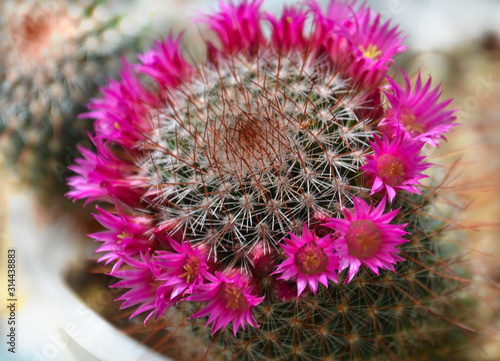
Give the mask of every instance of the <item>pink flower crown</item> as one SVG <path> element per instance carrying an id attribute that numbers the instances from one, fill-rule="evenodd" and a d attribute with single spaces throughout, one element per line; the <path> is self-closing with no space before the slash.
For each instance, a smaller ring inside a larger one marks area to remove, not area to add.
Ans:
<path id="1" fill-rule="evenodd" d="M 397 262 L 404 261 L 397 248 L 406 241 L 405 224 L 396 222 L 399 209 L 391 209 L 411 194 L 421 194 L 419 181 L 430 164 L 423 161 L 422 149 L 426 143 L 434 147 L 455 124 L 454 111 L 446 109 L 450 101 L 439 102 L 440 88 L 431 89 L 431 78 L 423 85 L 419 74 L 414 87 L 404 72 L 405 87 L 399 86 L 388 72 L 395 56 L 406 50 L 399 30 L 367 6 L 338 0 L 332 0 L 325 13 L 314 0 L 285 8 L 280 18 L 261 10 L 262 0 L 245 0 L 238 3 L 220 3 L 220 10 L 201 19 L 213 37 L 206 41 L 207 55 L 205 62 L 193 64 L 181 49 L 181 38 L 168 38 L 138 57 L 139 64 L 125 64 L 119 80 L 112 80 L 101 91 L 101 98 L 92 100 L 84 117 L 95 119 L 94 151 L 82 148 L 82 156 L 71 169 L 77 174 L 67 179 L 71 190 L 67 195 L 74 200 L 97 201 L 105 204 L 94 217 L 107 229 L 89 236 L 102 243 L 97 252 L 104 253 L 100 260 L 113 265 L 111 274 L 121 280 L 113 286 L 125 289 L 122 307 L 139 306 L 132 316 L 144 312 L 157 318 L 183 300 L 206 305 L 191 317 L 207 317 L 213 333 L 232 324 L 234 334 L 247 323 L 254 328 L 260 327 L 251 311 L 262 302 L 293 302 L 344 280 L 351 283 L 362 265 L 377 274 L 382 270 L 394 271 Z"/>

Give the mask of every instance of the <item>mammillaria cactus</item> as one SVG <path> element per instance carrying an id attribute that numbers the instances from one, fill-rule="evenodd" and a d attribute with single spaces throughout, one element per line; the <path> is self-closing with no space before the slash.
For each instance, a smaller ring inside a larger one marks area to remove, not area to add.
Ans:
<path id="1" fill-rule="evenodd" d="M 85 110 L 84 104 L 95 95 L 108 76 L 115 75 L 120 67 L 120 55 L 132 50 L 140 32 L 136 30 L 136 37 L 122 38 L 119 29 L 120 17 L 110 15 L 107 20 L 101 20 L 94 14 L 106 5 L 94 0 L 81 2 L 53 0 L 45 1 L 16 0 L 2 2 L 0 24 L 2 58 L 0 62 L 0 152 L 1 162 L 8 170 L 13 169 L 24 183 L 35 188 L 42 199 L 52 204 L 58 199 L 65 200 L 62 196 L 67 190 L 65 183 L 67 167 L 77 153 L 76 144 L 86 139 L 89 145 L 87 132 L 91 127 L 91 121 L 77 121 L 77 115 Z"/>
<path id="2" fill-rule="evenodd" d="M 146 312 L 147 318 L 165 318 L 173 339 L 181 346 L 186 358 L 246 360 L 340 360 L 411 359 L 418 351 L 423 359 L 432 359 L 433 341 L 465 326 L 447 311 L 460 302 L 452 295 L 464 285 L 450 250 L 444 252 L 440 236 L 447 227 L 442 219 L 428 217 L 428 210 L 437 204 L 438 188 L 419 184 L 432 169 L 423 152 L 432 150 L 454 125 L 454 110 L 447 109 L 451 100 L 440 102 L 440 90 L 419 75 L 413 83 L 403 71 L 404 86 L 398 85 L 390 68 L 394 57 L 405 50 L 400 32 L 364 4 L 332 0 L 325 13 L 313 0 L 285 8 L 280 18 L 260 10 L 263 0 L 220 3 L 220 11 L 202 18 L 216 38 L 207 41 L 207 59 L 195 64 L 181 49 L 180 38 L 169 37 L 139 57 L 139 64 L 125 64 L 119 80 L 112 80 L 90 104 L 86 117 L 94 118 L 96 152 L 81 147 L 82 155 L 71 168 L 77 175 L 69 177 L 69 198 L 102 202 L 94 216 L 107 230 L 90 235 L 101 244 L 97 251 L 105 254 L 99 259 L 113 266 L 110 274 L 120 280 L 113 286 L 127 290 L 120 298 L 123 308 L 137 306 L 132 316 Z"/>

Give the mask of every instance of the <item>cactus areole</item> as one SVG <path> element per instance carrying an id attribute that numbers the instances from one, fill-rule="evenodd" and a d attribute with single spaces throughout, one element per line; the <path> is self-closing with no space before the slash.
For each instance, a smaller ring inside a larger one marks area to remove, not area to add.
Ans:
<path id="1" fill-rule="evenodd" d="M 101 202 L 95 217 L 107 230 L 90 235 L 102 245 L 97 251 L 104 253 L 100 260 L 113 265 L 111 275 L 121 280 L 113 286 L 124 289 L 122 307 L 138 306 L 133 316 L 146 311 L 147 318 L 169 317 L 176 312 L 184 314 L 183 341 L 191 337 L 206 340 L 205 357 L 216 359 L 369 359 L 401 353 L 394 344 L 400 331 L 419 333 L 418 321 L 410 322 L 406 314 L 428 313 L 424 304 L 433 295 L 445 292 L 447 280 L 432 274 L 430 232 L 414 214 L 425 207 L 429 201 L 419 182 L 430 163 L 424 163 L 423 147 L 432 150 L 454 125 L 454 110 L 447 110 L 449 101 L 439 102 L 440 88 L 431 89 L 431 78 L 424 85 L 419 74 L 413 82 L 402 72 L 403 88 L 392 78 L 402 71 L 389 69 L 395 56 L 406 50 L 400 31 L 364 4 L 333 0 L 324 11 L 313 0 L 284 8 L 280 17 L 261 10 L 262 0 L 220 2 L 220 11 L 203 16 L 198 26 L 207 27 L 206 59 L 197 63 L 181 45 L 181 38 L 168 37 L 140 56 L 138 64 L 124 64 L 120 80 L 112 80 L 101 90 L 102 96 L 91 101 L 84 117 L 95 119 L 93 140 L 97 152 L 81 148 L 82 155 L 71 168 L 77 174 L 69 178 L 69 198 Z M 419 277 L 418 285 L 409 279 Z"/>

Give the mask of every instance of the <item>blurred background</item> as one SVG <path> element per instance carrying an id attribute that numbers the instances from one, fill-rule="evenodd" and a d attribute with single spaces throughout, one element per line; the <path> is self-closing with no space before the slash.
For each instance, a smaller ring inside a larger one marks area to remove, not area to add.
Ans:
<path id="1" fill-rule="evenodd" d="M 83 211 L 60 199 L 65 190 L 63 180 L 71 174 L 66 168 L 76 154 L 71 145 L 79 139 L 88 144 L 85 135 L 90 126 L 87 120 L 76 120 L 77 115 L 85 110 L 85 104 L 109 76 L 115 76 L 120 67 L 120 55 L 132 61 L 136 52 L 143 51 L 157 38 L 166 37 L 170 31 L 177 33 L 198 15 L 216 7 L 217 0 L 144 0 L 70 1 L 66 11 L 42 1 L 42 10 L 33 11 L 32 0 L 0 0 L 0 162 L 2 166 L 0 194 L 0 287 L 1 305 L 6 299 L 6 249 L 15 248 L 17 253 L 17 342 L 15 355 L 7 352 L 4 340 L 7 330 L 8 309 L 0 309 L 1 360 L 154 360 L 148 349 L 115 332 L 105 318 L 113 318 L 117 307 L 107 278 L 95 276 L 90 283 L 85 274 L 101 271 L 93 262 L 93 244 L 84 235 L 96 225 L 89 218 L 91 207 Z M 484 313 L 493 319 L 499 308 L 499 290 L 495 283 L 500 281 L 500 244 L 498 240 L 500 213 L 500 1 L 495 0 L 376 0 L 366 2 L 387 18 L 400 25 L 410 50 L 397 59 L 397 64 L 411 74 L 431 75 L 436 86 L 442 80 L 443 98 L 455 98 L 452 107 L 459 109 L 458 120 L 462 125 L 450 134 L 447 142 L 432 154 L 431 161 L 453 164 L 458 161 L 449 194 L 460 197 L 465 207 L 460 226 L 470 232 L 470 259 L 477 271 L 477 293 L 485 302 Z M 56 32 L 72 36 L 52 45 L 51 53 L 40 55 L 37 47 L 45 41 L 44 32 L 50 24 L 56 24 Z M 495 330 L 488 333 L 481 360 L 500 360 L 500 338 Z M 195 50 L 200 39 L 197 26 L 192 26 L 185 33 L 185 44 Z M 293 1 L 268 0 L 263 7 L 279 14 L 282 4 Z M 36 41 L 24 42 L 23 34 Z M 55 19 L 49 24 L 47 13 Z M 54 53 L 60 61 L 53 63 Z M 130 333 L 141 330 L 130 328 Z"/>

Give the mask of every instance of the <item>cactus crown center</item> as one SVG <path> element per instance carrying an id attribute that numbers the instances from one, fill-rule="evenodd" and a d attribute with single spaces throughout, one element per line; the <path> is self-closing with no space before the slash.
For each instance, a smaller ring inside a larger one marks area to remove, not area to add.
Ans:
<path id="1" fill-rule="evenodd" d="M 151 151 L 141 166 L 153 181 L 151 189 L 164 213 L 165 220 L 179 219 L 179 226 L 171 232 L 181 231 L 192 244 L 207 244 L 216 260 L 224 259 L 227 265 L 244 265 L 251 262 L 249 251 L 256 242 L 261 242 L 270 249 L 276 249 L 290 231 L 295 231 L 316 212 L 335 213 L 338 208 L 335 203 L 347 193 L 355 190 L 350 184 L 359 166 L 359 154 L 369 151 L 367 141 L 374 133 L 352 110 L 357 103 L 356 95 L 346 87 L 347 83 L 335 75 L 326 77 L 323 69 L 309 64 L 307 60 L 300 57 L 276 59 L 264 57 L 252 60 L 233 58 L 230 64 L 204 66 L 191 79 L 165 94 L 167 102 L 154 117 L 158 123 L 152 141 L 143 145 Z M 312 257 L 306 267 L 314 270 Z M 229 251 L 238 249 L 237 255 Z"/>
<path id="2" fill-rule="evenodd" d="M 315 242 L 308 242 L 303 246 L 299 249 L 295 256 L 295 263 L 299 269 L 300 273 L 311 274 L 317 274 L 325 271 L 328 259 L 328 257 L 325 253 L 322 248 L 318 246 Z"/>
<path id="3" fill-rule="evenodd" d="M 405 179 L 405 171 L 404 166 L 400 160 L 396 157 L 390 154 L 384 154 L 378 158 L 377 163 L 377 174 L 382 180 L 386 184 L 392 187 L 396 186 L 402 183 Z"/>
<path id="4" fill-rule="evenodd" d="M 358 220 L 351 223 L 347 233 L 345 236 L 346 242 L 348 246 L 349 254 L 360 259 L 362 259 L 373 256 L 379 249 L 381 242 L 381 233 L 380 231 L 373 221 L 367 220 Z"/>
<path id="5" fill-rule="evenodd" d="M 208 135 L 205 139 L 207 149 L 213 150 L 212 154 L 208 153 L 214 164 L 220 164 L 222 170 L 231 175 L 245 176 L 252 172 L 259 172 L 267 169 L 278 162 L 277 154 L 283 155 L 283 148 L 280 143 L 285 142 L 285 137 L 278 131 L 281 127 L 278 118 L 259 114 L 257 109 L 255 112 L 244 112 L 227 116 L 225 120 L 221 122 L 219 117 L 215 115 L 207 124 Z"/>

